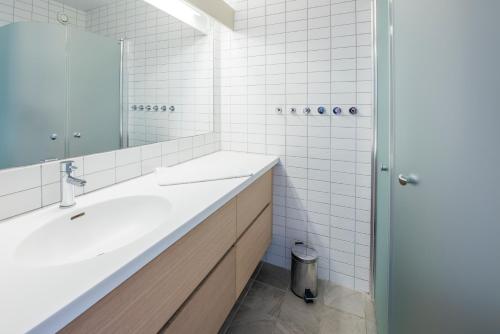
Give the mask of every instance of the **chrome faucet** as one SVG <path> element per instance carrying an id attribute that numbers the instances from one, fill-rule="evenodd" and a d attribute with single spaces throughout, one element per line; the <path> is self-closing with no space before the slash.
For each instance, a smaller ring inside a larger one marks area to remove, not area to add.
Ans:
<path id="1" fill-rule="evenodd" d="M 78 168 L 73 165 L 74 161 L 64 161 L 60 163 L 60 185 L 61 197 L 60 208 L 66 208 L 75 205 L 75 195 L 74 186 L 83 187 L 86 183 L 86 181 L 72 176 L 72 172 Z"/>

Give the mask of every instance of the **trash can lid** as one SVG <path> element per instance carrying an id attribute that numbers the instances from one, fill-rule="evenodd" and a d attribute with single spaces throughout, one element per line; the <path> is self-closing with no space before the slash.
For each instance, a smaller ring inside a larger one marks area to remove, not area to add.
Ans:
<path id="1" fill-rule="evenodd" d="M 318 257 L 318 252 L 314 249 L 305 245 L 306 244 L 300 243 L 296 243 L 292 248 L 292 257 L 301 262 L 308 263 L 317 261 Z"/>

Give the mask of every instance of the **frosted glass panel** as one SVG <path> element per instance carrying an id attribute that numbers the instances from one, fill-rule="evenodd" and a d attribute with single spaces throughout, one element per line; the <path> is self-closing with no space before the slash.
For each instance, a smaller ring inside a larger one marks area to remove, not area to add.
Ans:
<path id="1" fill-rule="evenodd" d="M 500 163 L 500 112 L 500 66 L 499 19 L 500 1 L 440 0 L 394 0 L 394 58 L 393 62 L 394 116 L 394 168 L 392 180 L 391 201 L 390 334 L 439 334 L 500 333 L 500 241 L 500 182 L 497 176 Z M 420 180 L 417 185 L 400 186 L 396 176 L 400 174 L 417 174 Z"/>
<path id="2" fill-rule="evenodd" d="M 65 51 L 66 33 L 65 27 L 40 23 L 24 23 L 11 24 L 0 28 L 0 168 L 32 164 L 46 159 L 57 158 L 64 158 L 66 111 L 66 55 Z M 50 139 L 52 134 L 58 135 L 55 140 Z"/>
<path id="3" fill-rule="evenodd" d="M 69 92 L 69 155 L 74 156 L 119 149 L 120 143 L 120 45 L 117 40 L 82 31 L 77 28 L 70 28 L 70 39 L 68 44 L 69 66 L 69 84 L 71 88 Z"/>
<path id="4" fill-rule="evenodd" d="M 28 22 L 22 22 L 0 27 L 0 169 L 31 164 L 50 159 L 60 159 L 93 153 L 119 149 L 121 121 L 120 112 L 120 43 L 116 40 L 67 26 Z"/>

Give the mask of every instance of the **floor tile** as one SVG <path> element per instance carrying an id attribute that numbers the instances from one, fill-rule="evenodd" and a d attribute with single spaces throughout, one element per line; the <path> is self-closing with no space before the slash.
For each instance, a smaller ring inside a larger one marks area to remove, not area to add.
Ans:
<path id="1" fill-rule="evenodd" d="M 319 334 L 366 334 L 366 325 L 364 319 L 351 314 L 328 308 L 322 315 L 321 319 L 320 324 Z"/>
<path id="2" fill-rule="evenodd" d="M 334 284 L 322 281 L 320 284 L 320 299 L 324 305 L 334 308 L 338 310 L 364 318 L 365 316 L 365 303 L 367 296 L 363 293 L 359 292 Z"/>
<path id="3" fill-rule="evenodd" d="M 247 295 L 241 304 L 239 309 L 233 320 L 231 327 L 234 326 L 238 326 L 242 324 L 249 324 L 265 321 L 273 321 L 278 315 L 285 296 L 285 292 L 257 281 L 255 281 Z"/>
<path id="4" fill-rule="evenodd" d="M 265 263 L 255 272 L 247 287 L 249 293 L 243 293 L 219 334 L 235 333 L 270 334 L 376 334 L 375 315 L 372 301 L 368 295 L 325 281 L 319 281 L 317 302 L 308 305 L 290 291 L 290 272 L 282 268 Z"/>
<path id="5" fill-rule="evenodd" d="M 284 326 L 282 322 L 280 320 L 276 320 L 275 326 L 273 330 L 273 334 L 290 334 L 292 333 L 287 326 Z"/>
<path id="6" fill-rule="evenodd" d="M 290 283 L 290 271 L 283 268 L 266 263 L 263 263 L 259 273 L 256 278 L 256 280 L 270 285 L 276 288 L 283 290 L 288 290 Z"/>
<path id="7" fill-rule="evenodd" d="M 300 298 L 296 296 L 289 290 L 286 295 L 279 313 L 277 326 L 283 329 L 283 333 L 300 334 L 314 334 L 319 333 L 320 325 L 320 321 L 325 308 L 321 303 L 315 303 L 307 304 Z"/>
<path id="8" fill-rule="evenodd" d="M 236 325 L 231 326 L 226 333 L 229 334 L 274 334 L 275 320 L 262 320 L 258 321 Z"/>

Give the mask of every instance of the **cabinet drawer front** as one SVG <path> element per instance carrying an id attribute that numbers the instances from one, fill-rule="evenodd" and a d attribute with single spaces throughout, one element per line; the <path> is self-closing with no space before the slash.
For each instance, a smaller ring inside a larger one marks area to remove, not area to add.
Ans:
<path id="1" fill-rule="evenodd" d="M 264 255 L 271 242 L 272 236 L 272 204 L 269 204 L 257 219 L 236 243 L 236 293 L 238 297 L 240 295 L 255 269 Z"/>
<path id="2" fill-rule="evenodd" d="M 237 197 L 237 235 L 238 237 L 246 230 L 259 214 L 272 200 L 272 170 L 261 177 L 241 193 Z"/>
<path id="3" fill-rule="evenodd" d="M 236 201 L 232 200 L 174 244 L 156 258 L 85 312 L 63 329 L 61 333 L 138 333 L 145 334 L 158 332 L 232 246 L 236 239 Z"/>
<path id="4" fill-rule="evenodd" d="M 236 300 L 235 279 L 235 251 L 233 247 L 231 250 L 217 266 L 214 270 L 183 306 L 161 333 L 164 334 L 195 334 L 199 333 L 212 334 L 217 334 L 231 310 Z"/>

